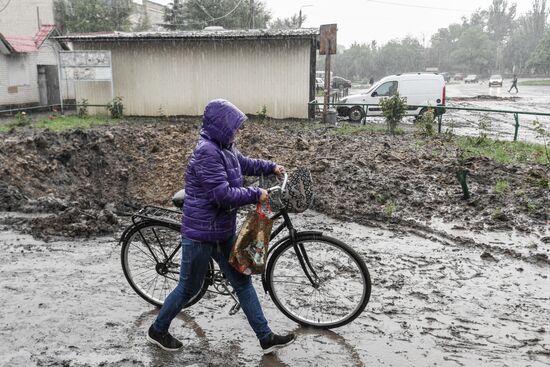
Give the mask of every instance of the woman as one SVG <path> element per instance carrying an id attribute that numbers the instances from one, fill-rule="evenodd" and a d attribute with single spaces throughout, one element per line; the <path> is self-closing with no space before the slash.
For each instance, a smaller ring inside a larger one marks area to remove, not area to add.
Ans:
<path id="1" fill-rule="evenodd" d="M 265 355 L 290 344 L 296 339 L 293 334 L 283 336 L 274 334 L 269 327 L 264 315 L 250 277 L 237 272 L 228 262 L 228 257 L 236 236 L 236 216 L 238 207 L 265 201 L 267 197 L 267 191 L 254 187 L 243 187 L 243 175 L 252 175 L 283 174 L 285 168 L 270 161 L 252 159 L 241 155 L 233 144 L 238 131 L 247 118 L 237 107 L 224 99 L 217 99 L 208 103 L 205 109 L 199 141 L 191 157 L 186 172 L 186 192 L 182 225 L 182 253 L 179 283 L 166 299 L 155 321 L 148 330 L 147 339 L 165 350 L 174 351 L 181 349 L 182 343 L 172 336 L 168 331 L 171 322 L 193 295 L 197 293 L 208 269 L 208 264 L 211 257 L 215 260 L 235 290 L 242 309 L 256 335 Z"/>

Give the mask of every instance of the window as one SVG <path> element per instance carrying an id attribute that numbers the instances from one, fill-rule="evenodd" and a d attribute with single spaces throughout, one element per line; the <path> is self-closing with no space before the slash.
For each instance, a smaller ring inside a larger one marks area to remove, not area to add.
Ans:
<path id="1" fill-rule="evenodd" d="M 389 96 L 394 94 L 397 92 L 398 82 L 396 81 L 392 81 L 384 83 L 378 87 L 375 91 L 377 93 L 376 96 L 380 97 Z"/>
<path id="2" fill-rule="evenodd" d="M 28 61 L 28 55 L 18 55 L 16 56 L 11 56 L 7 57 L 8 82 L 8 86 L 18 86 L 29 85 L 29 79 L 27 67 Z"/>

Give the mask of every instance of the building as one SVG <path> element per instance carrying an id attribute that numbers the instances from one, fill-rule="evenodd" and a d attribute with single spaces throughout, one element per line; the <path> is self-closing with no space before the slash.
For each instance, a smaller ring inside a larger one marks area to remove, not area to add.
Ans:
<path id="1" fill-rule="evenodd" d="M 67 49 L 66 45 L 58 40 L 52 39 L 52 35 L 56 35 L 54 25 L 43 24 L 32 36 L 5 35 L 0 32 L 0 111 L 13 107 L 42 106 L 56 105 L 60 103 L 60 97 L 57 61 L 57 54 L 60 49 Z M 71 94 L 67 90 L 66 95 Z"/>
<path id="2" fill-rule="evenodd" d="M 315 99 L 315 69 L 318 29 L 290 29 L 286 30 L 213 30 L 147 33 L 124 33 L 69 35 L 58 38 L 71 42 L 75 50 L 111 50 L 114 95 L 122 97 L 126 114 L 146 116 L 171 115 L 201 115 L 207 102 L 215 98 L 225 98 L 231 101 L 246 113 L 255 114 L 265 106 L 270 117 L 279 118 L 310 118 L 312 111 L 308 111 L 307 102 Z M 104 82 L 80 82 L 75 85 L 76 100 L 87 99 L 90 104 L 105 104 L 111 99 L 111 86 Z"/>
<path id="3" fill-rule="evenodd" d="M 0 8 L 8 1 L 7 6 L 0 13 L 0 32 L 5 34 L 26 36 L 35 34 L 41 24 L 55 24 L 55 17 L 54 0 L 4 0 L 0 0 Z M 148 30 L 155 31 L 162 30 L 163 17 L 165 6 L 150 0 L 132 0 L 134 5 L 133 12 L 129 19 L 132 25 L 132 29 L 137 26 L 145 11 L 147 15 L 149 26 Z"/>

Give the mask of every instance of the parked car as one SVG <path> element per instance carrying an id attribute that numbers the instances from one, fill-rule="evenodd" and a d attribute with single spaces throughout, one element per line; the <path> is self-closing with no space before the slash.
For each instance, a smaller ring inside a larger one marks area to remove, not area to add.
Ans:
<path id="1" fill-rule="evenodd" d="M 331 81 L 331 84 L 332 88 L 336 88 L 340 89 L 345 88 L 350 88 L 351 86 L 351 81 L 348 80 L 338 76 L 334 76 Z"/>
<path id="2" fill-rule="evenodd" d="M 315 83 L 316 89 L 324 89 L 324 80 L 325 79 L 318 77 L 316 79 L 316 85 Z"/>
<path id="3" fill-rule="evenodd" d="M 440 75 L 442 75 L 444 79 L 445 83 L 450 82 L 451 78 L 451 77 L 450 73 L 446 72 L 441 72 Z"/>
<path id="4" fill-rule="evenodd" d="M 352 95 L 338 101 L 346 106 L 338 106 L 337 111 L 339 116 L 348 116 L 351 122 L 360 122 L 364 117 L 373 116 L 380 116 L 382 113 L 379 103 L 381 98 L 388 97 L 398 92 L 402 97 L 406 97 L 409 108 L 407 108 L 406 115 L 411 116 L 420 116 L 428 109 L 422 106 L 445 106 L 445 82 L 442 75 L 431 73 L 415 73 L 413 74 L 402 74 L 387 76 L 383 78 L 362 94 Z M 435 112 L 440 114 L 444 112 L 442 108 Z"/>
<path id="5" fill-rule="evenodd" d="M 492 75 L 489 80 L 489 87 L 493 86 L 497 86 L 502 87 L 503 83 L 503 79 L 501 75 L 495 74 L 497 75 Z"/>
<path id="6" fill-rule="evenodd" d="M 464 75 L 461 73 L 457 73 L 455 74 L 453 79 L 456 81 L 462 81 L 464 79 Z"/>
<path id="7" fill-rule="evenodd" d="M 478 78 L 477 75 L 473 74 L 470 74 L 465 77 L 467 78 L 464 78 L 464 83 L 468 84 L 469 83 L 476 83 L 478 82 Z"/>

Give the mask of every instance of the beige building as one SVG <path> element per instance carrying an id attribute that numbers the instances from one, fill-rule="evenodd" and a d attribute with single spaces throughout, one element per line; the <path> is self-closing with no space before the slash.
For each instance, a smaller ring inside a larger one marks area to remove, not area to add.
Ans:
<path id="1" fill-rule="evenodd" d="M 246 113 L 255 114 L 265 106 L 270 117 L 279 118 L 307 118 L 309 114 L 307 103 L 315 97 L 315 66 L 318 29 L 295 29 L 291 30 L 230 30 L 142 33 L 125 33 L 74 35 L 64 36 L 63 40 L 72 42 L 74 49 L 87 50 L 111 50 L 114 94 L 122 98 L 126 115 L 156 116 L 161 115 L 201 115 L 208 101 L 215 98 L 225 98 L 233 102 Z M 78 82 L 75 87 L 76 99 L 87 99 L 90 104 L 106 104 L 112 96 L 109 82 Z"/>

